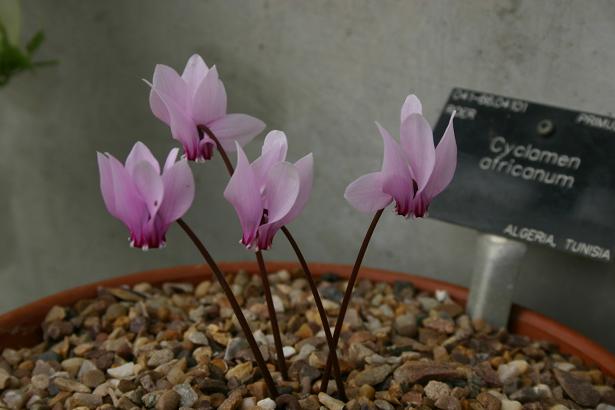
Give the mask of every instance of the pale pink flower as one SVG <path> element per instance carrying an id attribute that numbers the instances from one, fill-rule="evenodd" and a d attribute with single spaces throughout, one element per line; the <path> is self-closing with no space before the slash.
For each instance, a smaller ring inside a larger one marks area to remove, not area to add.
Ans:
<path id="1" fill-rule="evenodd" d="M 276 232 L 283 226 L 289 223 L 298 216 L 305 206 L 311 192 L 313 179 L 313 157 L 311 153 L 305 156 L 293 164 L 286 161 L 287 145 L 286 135 L 280 131 L 271 131 L 266 136 L 260 157 L 250 164 L 242 148 L 237 144 L 237 163 L 236 168 L 224 192 L 224 196 L 234 207 L 239 218 L 243 233 L 241 241 L 248 249 L 265 250 L 270 247 Z"/>
<path id="2" fill-rule="evenodd" d="M 130 246 L 145 249 L 164 246 L 166 233 L 171 223 L 182 217 L 192 204 L 195 192 L 193 175 L 185 159 L 177 162 L 178 148 L 173 149 L 168 155 L 161 174 L 160 165 L 151 152 L 143 143 L 137 142 L 126 159 L 125 165 L 109 154 L 97 153 L 100 176 L 100 187 L 107 210 L 126 225 L 130 233 Z"/>
<path id="3" fill-rule="evenodd" d="M 388 131 L 376 123 L 384 143 L 384 152 L 382 170 L 364 175 L 353 182 L 345 190 L 345 198 L 356 209 L 363 212 L 374 212 L 386 207 L 394 200 L 396 204 L 396 213 L 406 216 L 424 217 L 432 200 L 448 186 L 453 177 L 457 162 L 457 149 L 453 127 L 454 112 L 438 145 L 435 148 L 432 129 L 422 114 L 422 106 L 416 95 L 409 95 L 406 99 L 401 111 L 400 142 L 395 141 Z"/>
<path id="4" fill-rule="evenodd" d="M 219 77 L 215 66 L 209 68 L 198 54 L 194 54 L 188 61 L 181 76 L 172 68 L 165 65 L 156 65 L 152 81 L 149 101 L 151 109 L 155 116 L 171 127 L 172 137 L 182 143 L 187 160 L 206 160 L 212 157 L 215 144 L 205 131 L 206 128 L 213 133 L 225 150 L 234 151 L 236 142 L 242 146 L 251 140 L 266 127 L 261 120 L 245 114 L 227 114 L 227 98 L 225 88 Z"/>

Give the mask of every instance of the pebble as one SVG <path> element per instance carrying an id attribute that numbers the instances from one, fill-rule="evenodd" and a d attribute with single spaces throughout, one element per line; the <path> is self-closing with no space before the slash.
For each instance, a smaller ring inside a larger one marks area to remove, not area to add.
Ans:
<path id="1" fill-rule="evenodd" d="M 6 388 L 10 379 L 10 375 L 5 369 L 1 368 L 0 369 L 0 390 L 2 390 Z"/>
<path id="2" fill-rule="evenodd" d="M 91 391 L 89 387 L 74 380 L 60 377 L 53 379 L 53 383 L 59 390 L 71 392 L 75 392 L 88 393 Z"/>
<path id="3" fill-rule="evenodd" d="M 196 402 L 198 398 L 198 394 L 192 388 L 189 384 L 180 384 L 173 387 L 173 389 L 180 397 L 180 403 L 182 407 L 191 407 Z"/>
<path id="4" fill-rule="evenodd" d="M 11 409 L 21 409 L 26 399 L 24 392 L 20 390 L 7 390 L 1 397 L 3 402 Z"/>
<path id="5" fill-rule="evenodd" d="M 162 349 L 160 350 L 155 350 L 150 353 L 147 362 L 147 366 L 152 367 L 157 367 L 161 365 L 169 362 L 173 360 L 174 356 L 173 352 L 169 349 Z"/>
<path id="6" fill-rule="evenodd" d="M 426 379 L 445 380 L 465 380 L 465 374 L 456 368 L 457 367 L 447 363 L 438 363 L 430 361 L 408 361 L 394 371 L 394 380 L 401 384 L 412 384 L 420 382 Z"/>
<path id="7" fill-rule="evenodd" d="M 379 399 L 374 401 L 374 405 L 379 409 L 384 410 L 395 410 L 394 406 L 390 403 L 389 402 L 384 400 Z"/>
<path id="8" fill-rule="evenodd" d="M 318 393 L 318 399 L 320 403 L 328 409 L 331 410 L 342 410 L 344 407 L 344 402 L 341 401 L 334 398 L 323 392 Z"/>
<path id="9" fill-rule="evenodd" d="M 500 382 L 505 385 L 514 382 L 518 377 L 526 372 L 529 368 L 529 364 L 524 360 L 514 360 L 506 364 L 502 364 L 499 366 L 497 371 Z"/>
<path id="10" fill-rule="evenodd" d="M 275 312 L 278 313 L 284 313 L 285 311 L 285 307 L 283 302 L 281 298 L 277 295 L 272 295 L 272 299 L 274 307 Z"/>
<path id="11" fill-rule="evenodd" d="M 587 381 L 576 377 L 570 373 L 558 369 L 554 369 L 554 374 L 556 379 L 565 392 L 569 396 L 578 404 L 585 407 L 594 407 L 599 404 L 601 397 L 600 393 Z"/>
<path id="12" fill-rule="evenodd" d="M 266 398 L 258 401 L 257 404 L 258 407 L 263 410 L 275 410 L 276 408 L 276 402 L 270 398 L 268 397 Z"/>
<path id="13" fill-rule="evenodd" d="M 476 397 L 478 401 L 482 406 L 486 410 L 500 410 L 501 406 L 501 400 L 493 395 L 487 392 L 482 392 Z"/>
<path id="14" fill-rule="evenodd" d="M 510 395 L 510 399 L 519 401 L 523 403 L 529 402 L 540 401 L 544 399 L 552 397 L 552 393 L 550 388 L 544 384 L 537 384 L 539 385 L 524 388 Z"/>
<path id="15" fill-rule="evenodd" d="M 233 390 L 228 397 L 222 402 L 218 408 L 218 410 L 236 410 L 241 404 L 243 400 L 243 396 L 244 392 L 238 389 L 239 390 Z"/>
<path id="16" fill-rule="evenodd" d="M 86 393 L 82 393 L 76 392 L 71 398 L 71 404 L 74 406 L 81 406 L 86 407 L 89 409 L 93 409 L 101 405 L 102 405 L 102 397 L 92 394 Z"/>
<path id="17" fill-rule="evenodd" d="M 283 349 L 283 354 L 285 358 L 289 358 L 296 354 L 296 350 L 294 347 L 290 346 L 284 346 Z"/>
<path id="18" fill-rule="evenodd" d="M 175 410 L 179 407 L 180 403 L 180 397 L 178 393 L 173 390 L 167 390 L 159 397 L 155 403 L 155 410 Z"/>
<path id="19" fill-rule="evenodd" d="M 84 372 L 80 379 L 83 384 L 89 387 L 94 388 L 98 386 L 103 383 L 104 383 L 105 379 L 105 375 L 101 370 L 97 369 L 92 369 Z"/>
<path id="20" fill-rule="evenodd" d="M 386 364 L 384 365 L 370 367 L 358 373 L 352 381 L 358 386 L 366 385 L 376 385 L 382 383 L 386 378 L 393 370 L 392 366 Z"/>
<path id="21" fill-rule="evenodd" d="M 511 400 L 506 400 L 506 399 L 501 401 L 501 410 L 520 410 L 524 407 L 523 406 L 520 402 Z"/>
<path id="22" fill-rule="evenodd" d="M 225 376 L 227 380 L 234 378 L 238 380 L 242 383 L 244 383 L 251 379 L 254 373 L 254 370 L 252 362 L 245 362 L 237 365 L 232 368 L 227 372 Z"/>
<path id="23" fill-rule="evenodd" d="M 403 336 L 412 337 L 416 335 L 417 331 L 417 320 L 415 315 L 408 313 L 409 314 L 400 315 L 395 318 L 394 323 L 394 328 L 399 334 Z"/>
<path id="24" fill-rule="evenodd" d="M 133 362 L 128 362 L 120 366 L 107 369 L 107 373 L 114 378 L 121 379 L 125 379 L 130 378 L 134 376 L 135 366 Z"/>
<path id="25" fill-rule="evenodd" d="M 38 374 L 31 377 L 31 384 L 37 389 L 42 390 L 46 389 L 49 385 L 49 378 L 47 375 L 43 374 Z"/>
<path id="26" fill-rule="evenodd" d="M 445 383 L 433 380 L 425 386 L 424 391 L 425 395 L 431 400 L 435 402 L 442 398 L 450 395 L 451 391 L 450 387 Z"/>
<path id="27" fill-rule="evenodd" d="M 359 389 L 359 396 L 369 398 L 367 399 L 373 400 L 374 397 L 376 392 L 375 388 L 370 385 L 367 384 L 363 384 Z"/>

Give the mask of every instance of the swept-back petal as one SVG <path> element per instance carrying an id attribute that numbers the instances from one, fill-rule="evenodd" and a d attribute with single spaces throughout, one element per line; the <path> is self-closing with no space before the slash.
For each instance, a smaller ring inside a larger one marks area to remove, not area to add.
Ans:
<path id="1" fill-rule="evenodd" d="M 160 168 L 159 164 L 157 160 L 146 145 L 140 141 L 137 141 L 134 145 L 127 157 L 125 163 L 125 167 L 129 174 L 133 176 L 135 167 L 141 162 L 143 161 L 147 162 L 155 169 L 158 174 L 160 174 Z"/>
<path id="2" fill-rule="evenodd" d="M 208 68 L 205 62 L 201 56 L 197 54 L 193 54 L 188 60 L 181 77 L 187 85 L 189 92 L 193 94 L 198 87 L 201 82 L 208 71 Z"/>
<path id="3" fill-rule="evenodd" d="M 165 104 L 168 110 L 169 122 L 173 138 L 181 142 L 185 149 L 187 158 L 190 160 L 195 160 L 198 156 L 199 140 L 198 131 L 196 125 L 188 113 L 174 102 L 174 100 L 167 95 L 161 92 L 157 92 L 158 95 Z"/>
<path id="4" fill-rule="evenodd" d="M 285 224 L 289 223 L 297 217 L 302 212 L 306 205 L 311 193 L 313 185 L 313 154 L 311 152 L 293 164 L 298 171 L 300 184 L 298 196 L 292 208 L 284 219 Z"/>
<path id="5" fill-rule="evenodd" d="M 408 116 L 401 125 L 400 134 L 400 144 L 406 155 L 418 186 L 418 191 L 421 191 L 427 183 L 434 168 L 435 160 L 435 150 L 432 130 L 426 119 L 420 114 L 415 113 Z"/>
<path id="6" fill-rule="evenodd" d="M 300 180 L 299 173 L 295 166 L 287 162 L 279 162 L 273 166 L 267 176 L 265 184 L 265 195 L 264 206 L 267 210 L 268 222 L 271 223 L 283 220 L 291 210 L 298 198 L 300 186 Z"/>
<path id="7" fill-rule="evenodd" d="M 155 90 L 152 88 L 150 90 L 149 100 L 150 108 L 153 114 L 160 120 L 170 126 L 170 118 L 168 110 L 166 105 L 162 99 Z M 145 80 L 144 80 L 151 88 L 152 84 Z"/>
<path id="8" fill-rule="evenodd" d="M 152 83 L 152 88 L 160 94 L 164 94 L 168 99 L 172 99 L 177 105 L 183 109 L 188 109 L 188 99 L 189 95 L 187 85 L 175 70 L 165 65 L 158 64 L 155 68 Z M 168 101 L 167 104 L 168 109 Z"/>
<path id="9" fill-rule="evenodd" d="M 414 193 L 413 180 L 414 182 L 414 176 L 408 162 L 407 158 L 399 145 L 384 128 L 377 124 L 384 143 L 384 151 L 382 171 L 382 191 L 390 195 L 395 199 L 398 213 L 403 215 L 407 215 L 410 202 Z"/>
<path id="10" fill-rule="evenodd" d="M 227 100 L 226 92 L 222 83 L 219 79 L 217 69 L 214 65 L 207 73 L 200 83 L 194 94 L 192 101 L 192 117 L 197 124 L 202 125 L 206 125 L 212 121 L 218 119 L 226 114 Z"/>
<path id="11" fill-rule="evenodd" d="M 181 160 L 167 168 L 165 166 L 165 171 L 162 176 L 162 181 L 164 188 L 164 197 L 159 210 L 159 214 L 164 224 L 170 224 L 184 215 L 190 207 L 194 199 L 195 193 L 195 186 L 192 172 L 186 160 Z"/>
<path id="12" fill-rule="evenodd" d="M 97 151 L 97 159 L 100 177 L 100 187 L 104 202 L 107 209 L 110 214 L 117 218 L 119 218 L 116 208 L 115 201 L 115 196 L 113 184 L 113 179 L 109 157 Z"/>
<path id="13" fill-rule="evenodd" d="M 456 169 L 457 161 L 457 148 L 453 124 L 455 113 L 453 111 L 448 125 L 439 143 L 435 150 L 435 164 L 434 169 L 425 189 L 426 196 L 431 199 L 440 193 L 449 185 L 453 178 Z"/>
<path id="14" fill-rule="evenodd" d="M 264 122 L 254 117 L 244 114 L 228 114 L 216 120 L 215 120 L 208 125 L 209 128 L 219 140 L 223 148 L 228 151 L 235 151 L 235 142 L 242 146 L 249 142 L 265 128 Z"/>
<path id="15" fill-rule="evenodd" d="M 284 132 L 275 130 L 273 130 L 266 135 L 260 156 L 251 164 L 259 182 L 265 184 L 266 176 L 273 165 L 286 159 L 287 149 L 287 138 Z"/>
<path id="16" fill-rule="evenodd" d="M 344 194 L 345 199 L 356 209 L 361 212 L 372 213 L 384 208 L 392 202 L 392 196 L 383 191 L 383 177 L 381 172 L 373 172 L 360 177 L 348 185 Z"/>
<path id="17" fill-rule="evenodd" d="M 128 227 L 131 232 L 137 235 L 141 233 L 142 225 L 148 218 L 147 208 L 136 187 L 130 176 L 121 163 L 112 156 L 108 156 L 109 160 L 108 164 L 110 169 L 113 182 L 113 197 L 115 201 L 114 208 L 116 212 L 116 216 Z"/>
<path id="18" fill-rule="evenodd" d="M 165 172 L 171 167 L 175 164 L 176 161 L 178 156 L 179 150 L 178 148 L 173 148 L 169 153 L 166 158 L 163 170 L 163 172 Z"/>
<path id="19" fill-rule="evenodd" d="M 406 98 L 401 110 L 401 119 L 400 124 L 404 122 L 409 115 L 413 114 L 422 114 L 422 105 L 420 101 L 416 95 L 410 93 Z"/>
<path id="20" fill-rule="evenodd" d="M 300 188 L 300 180 L 299 173 L 295 166 L 287 162 L 280 162 L 273 166 L 267 176 L 265 191 L 265 203 L 264 205 L 267 210 L 268 221 L 260 226 L 258 230 L 258 248 L 264 250 L 270 248 L 275 233 L 284 225 L 290 221 L 289 214 L 297 200 Z"/>
<path id="21" fill-rule="evenodd" d="M 138 192 L 145 204 L 149 213 L 149 218 L 154 219 L 162 202 L 164 191 L 162 180 L 159 172 L 147 161 L 141 161 L 135 165 L 131 176 Z"/>
<path id="22" fill-rule="evenodd" d="M 247 246 L 250 246 L 254 240 L 263 214 L 263 206 L 255 175 L 242 148 L 237 144 L 237 162 L 235 170 L 224 192 L 224 196 L 233 206 L 239 218 L 243 233 L 242 243 Z"/>

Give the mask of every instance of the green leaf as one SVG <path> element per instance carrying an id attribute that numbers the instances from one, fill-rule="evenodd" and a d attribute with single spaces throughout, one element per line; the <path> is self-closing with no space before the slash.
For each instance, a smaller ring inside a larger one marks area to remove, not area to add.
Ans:
<path id="1" fill-rule="evenodd" d="M 30 40 L 26 45 L 26 51 L 30 54 L 34 53 L 41 45 L 45 39 L 45 36 L 43 31 L 38 31 Z"/>

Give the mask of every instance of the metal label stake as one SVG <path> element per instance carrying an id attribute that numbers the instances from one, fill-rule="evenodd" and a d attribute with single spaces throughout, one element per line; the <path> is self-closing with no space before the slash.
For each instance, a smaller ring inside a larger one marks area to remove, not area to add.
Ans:
<path id="1" fill-rule="evenodd" d="M 474 270 L 471 282 L 470 293 L 467 308 L 468 312 L 472 319 L 481 319 L 493 326 L 506 328 L 512 305 L 514 287 L 527 246 L 523 243 L 498 236 L 489 234 L 482 234 L 479 236 Z"/>

